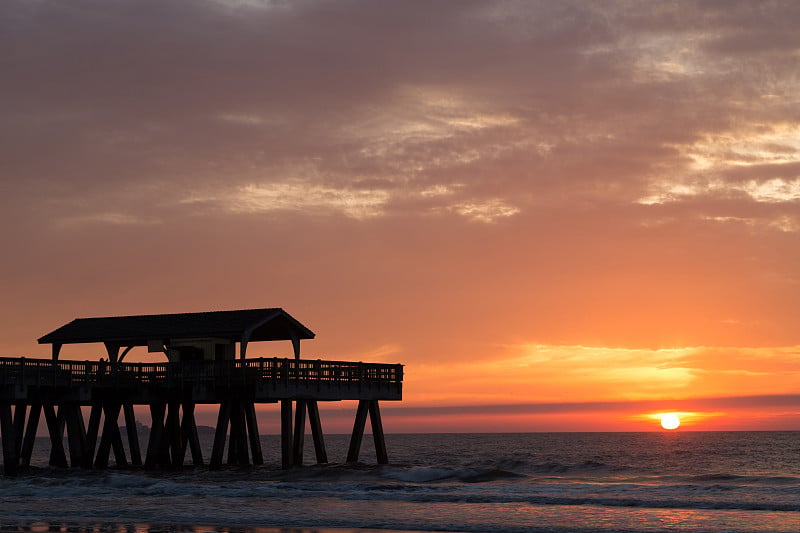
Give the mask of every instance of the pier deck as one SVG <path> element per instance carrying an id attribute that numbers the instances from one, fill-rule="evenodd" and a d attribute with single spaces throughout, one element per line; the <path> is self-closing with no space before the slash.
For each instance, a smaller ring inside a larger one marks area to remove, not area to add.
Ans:
<path id="1" fill-rule="evenodd" d="M 227 446 L 227 465 L 264 464 L 255 406 L 260 403 L 281 403 L 281 463 L 284 468 L 302 465 L 307 416 L 318 464 L 328 462 L 318 405 L 320 401 L 358 400 L 358 404 L 346 462 L 357 462 L 368 417 L 372 430 L 378 464 L 388 461 L 378 401 L 402 399 L 403 365 L 300 358 L 300 340 L 314 339 L 314 333 L 279 307 L 212 312 L 85 318 L 77 319 L 40 338 L 38 343 L 52 346 L 52 359 L 0 358 L 0 429 L 5 475 L 15 475 L 20 465 L 29 464 L 42 412 L 51 444 L 50 464 L 57 467 L 106 468 L 112 453 L 117 466 L 140 465 L 149 468 L 181 468 L 189 451 L 194 465 L 205 465 L 200 447 L 194 409 L 199 403 L 220 405 L 209 466 L 221 467 Z M 103 343 L 109 359 L 96 361 L 58 360 L 63 344 Z M 245 358 L 248 344 L 263 341 L 291 341 L 295 358 Z M 135 406 L 147 406 L 150 414 L 150 432 L 143 462 L 137 430 Z M 167 361 L 154 363 L 122 362 L 132 349 L 146 346 L 148 354 L 161 354 Z M 118 420 L 123 414 L 128 443 L 126 452 Z"/>
<path id="2" fill-rule="evenodd" d="M 148 363 L 112 363 L 92 361 L 36 359 L 24 358 L 0 358 L 0 402 L 40 401 L 47 400 L 91 405 L 99 396 L 105 396 L 111 391 L 121 403 L 146 404 L 174 397 L 200 404 L 217 404 L 234 394 L 258 403 L 267 403 L 290 399 L 311 399 L 321 401 L 356 400 L 402 400 L 403 365 L 285 358 L 261 358 L 215 361 Z"/>
<path id="3" fill-rule="evenodd" d="M 194 414 L 196 404 L 220 404 L 210 467 L 221 467 L 227 438 L 229 465 L 263 464 L 255 407 L 259 403 L 281 403 L 281 457 L 284 468 L 302 464 L 306 413 L 309 420 L 317 462 L 328 462 L 317 401 L 359 400 L 347 461 L 357 462 L 368 414 L 370 418 L 379 464 L 388 462 L 377 400 L 400 400 L 402 396 L 403 365 L 283 358 L 261 358 L 233 360 L 153 363 L 118 363 L 22 358 L 0 358 L 0 422 L 5 474 L 14 475 L 20 465 L 29 464 L 40 416 L 44 412 L 51 443 L 50 465 L 65 467 L 106 468 L 112 451 L 118 466 L 141 465 L 152 468 L 181 466 L 188 449 L 195 465 L 205 464 L 200 450 Z M 144 463 L 141 458 L 133 406 L 149 406 L 151 417 L 151 430 Z M 120 413 L 124 414 L 130 458 L 126 457 L 118 421 Z M 92 408 L 87 427 L 84 421 L 82 407 Z M 62 446 L 66 429 L 67 447 Z"/>

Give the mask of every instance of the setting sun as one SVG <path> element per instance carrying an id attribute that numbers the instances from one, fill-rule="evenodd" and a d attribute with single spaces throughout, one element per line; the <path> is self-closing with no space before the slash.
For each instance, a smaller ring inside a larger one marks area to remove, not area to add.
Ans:
<path id="1" fill-rule="evenodd" d="M 681 422 L 679 416 L 675 413 L 668 413 L 660 416 L 660 421 L 662 428 L 669 430 L 673 430 L 679 427 Z"/>

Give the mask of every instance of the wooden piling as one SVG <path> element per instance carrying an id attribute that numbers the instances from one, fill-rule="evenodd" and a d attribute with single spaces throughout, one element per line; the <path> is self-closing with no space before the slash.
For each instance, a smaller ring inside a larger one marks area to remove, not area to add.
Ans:
<path id="1" fill-rule="evenodd" d="M 129 403 L 125 403 L 123 406 L 123 410 L 130 455 L 131 455 L 131 465 L 142 465 L 141 453 L 138 435 L 138 430 L 135 418 L 135 414 L 133 404 Z"/>
<path id="2" fill-rule="evenodd" d="M 210 464 L 211 468 L 217 468 L 221 467 L 230 415 L 230 401 L 223 400 L 220 405 L 211 457 Z"/>
<path id="3" fill-rule="evenodd" d="M 358 406 L 351 438 L 346 462 L 351 463 L 357 463 L 363 438 L 364 431 L 370 404 L 369 400 L 360 400 Z"/>
<path id="4" fill-rule="evenodd" d="M 296 406 L 293 445 L 293 464 L 297 466 L 302 466 L 303 462 L 304 440 L 306 415 L 307 409 L 305 400 L 296 400 Z"/>
<path id="5" fill-rule="evenodd" d="M 2 437 L 3 458 L 4 472 L 6 476 L 12 476 L 17 475 L 19 460 L 16 443 L 16 430 L 12 415 L 11 405 L 3 402 L 0 406 L 0 433 Z"/>
<path id="6" fill-rule="evenodd" d="M 293 453 L 292 432 L 292 400 L 281 400 L 281 459 L 282 468 L 287 469 L 294 465 Z"/>
<path id="7" fill-rule="evenodd" d="M 247 430 L 249 437 L 251 451 L 254 465 L 262 465 L 264 464 L 261 444 L 255 408 L 255 406 L 253 402 L 248 401 L 245 405 L 245 418 Z"/>
<path id="8" fill-rule="evenodd" d="M 15 406 L 13 419 L 15 440 L 14 438 L 15 454 L 19 462 L 22 441 L 24 434 L 25 424 L 27 412 L 27 402 L 17 402 Z"/>
<path id="9" fill-rule="evenodd" d="M 103 469 L 107 467 L 109 459 L 110 453 L 113 450 L 114 455 L 117 466 L 127 466 L 127 462 L 118 425 L 118 418 L 121 407 L 120 403 L 105 403 L 103 407 L 104 420 L 103 429 L 95 460 L 95 468 Z"/>
<path id="10" fill-rule="evenodd" d="M 106 419 L 111 418 L 112 423 L 111 430 L 112 433 L 111 438 L 112 448 L 117 466 L 127 466 L 128 464 L 118 423 L 119 414 L 121 410 L 121 403 L 114 403 L 109 406 L 110 414 L 106 413 Z"/>
<path id="11" fill-rule="evenodd" d="M 28 418 L 20 454 L 20 464 L 24 466 L 29 466 L 41 414 L 42 408 L 42 403 L 35 403 L 31 405 L 31 409 Z"/>
<path id="12" fill-rule="evenodd" d="M 245 403 L 241 399 L 238 403 L 236 413 L 236 423 L 238 430 L 239 437 L 238 442 L 238 446 L 239 464 L 245 466 L 250 465 L 249 447 L 249 440 L 247 430 L 245 407 Z"/>
<path id="13" fill-rule="evenodd" d="M 166 409 L 166 403 L 162 402 L 150 404 L 151 422 L 151 427 L 145 461 L 145 468 L 154 468 L 158 465 L 163 465 L 161 453 L 162 445 L 162 438 L 164 430 L 164 420 Z"/>
<path id="14" fill-rule="evenodd" d="M 323 432 L 322 430 L 317 401 L 313 400 L 308 400 L 307 404 L 309 423 L 311 428 L 315 451 L 317 462 L 319 464 L 323 464 L 328 462 L 327 453 L 325 446 Z"/>
<path id="15" fill-rule="evenodd" d="M 250 465 L 248 449 L 248 439 L 246 433 L 246 428 L 244 408 L 242 401 L 231 401 L 230 424 L 230 434 L 228 464 L 245 466 Z"/>
<path id="16" fill-rule="evenodd" d="M 87 447 L 87 437 L 80 406 L 76 404 L 64 404 L 58 410 L 64 412 L 64 418 L 66 425 L 71 464 L 73 467 L 84 466 Z"/>
<path id="17" fill-rule="evenodd" d="M 168 405 L 167 415 L 164 427 L 164 435 L 162 443 L 162 450 L 167 449 L 161 453 L 169 458 L 168 466 L 175 468 L 180 467 L 183 463 L 183 445 L 180 424 L 180 403 L 177 401 L 170 401 Z"/>
<path id="18" fill-rule="evenodd" d="M 195 405 L 192 401 L 182 403 L 183 416 L 181 426 L 181 432 L 183 436 L 182 447 L 182 462 L 185 455 L 186 446 L 190 448 L 192 456 L 192 461 L 195 466 L 199 466 L 204 464 L 199 438 L 198 432 L 194 415 Z"/>
<path id="19" fill-rule="evenodd" d="M 44 404 L 43 409 L 50 439 L 51 451 L 49 461 L 50 466 L 65 468 L 68 466 L 66 455 L 63 444 L 63 427 L 59 422 L 59 418 L 56 412 L 54 404 Z"/>
<path id="20" fill-rule="evenodd" d="M 367 415 L 369 415 L 378 464 L 388 464 L 388 455 L 386 449 L 385 441 L 380 412 L 377 400 L 361 400 L 359 402 L 348 452 L 347 463 L 357 463 L 359 455 L 366 423 Z"/>
<path id="21" fill-rule="evenodd" d="M 388 464 L 388 457 L 380 412 L 378 402 L 377 400 L 371 400 L 369 406 L 370 421 L 378 464 Z"/>
<path id="22" fill-rule="evenodd" d="M 94 402 L 91 407 L 87 431 L 87 439 L 86 454 L 84 457 L 84 468 L 91 468 L 93 464 L 97 445 L 97 438 L 99 434 L 100 423 L 102 414 L 102 404 L 98 402 Z"/>
<path id="23" fill-rule="evenodd" d="M 238 464 L 239 441 L 239 435 L 236 429 L 236 421 L 235 412 L 236 406 L 232 404 L 230 407 L 229 430 L 227 449 L 228 453 L 227 456 L 226 464 L 231 465 Z"/>

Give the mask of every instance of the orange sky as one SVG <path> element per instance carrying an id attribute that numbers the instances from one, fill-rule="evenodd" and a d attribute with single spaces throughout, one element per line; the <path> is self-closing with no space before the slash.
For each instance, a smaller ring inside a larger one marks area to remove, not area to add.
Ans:
<path id="1" fill-rule="evenodd" d="M 79 2 L 7 0 L 0 3 L 0 61 L 3 66 L 0 131 L 0 355 L 47 356 L 35 339 L 76 317 L 281 306 L 318 334 L 302 348 L 307 357 L 405 363 L 405 402 L 385 406 L 387 431 L 514 431 L 659 429 L 655 413 L 681 412 L 687 429 L 800 429 L 800 80 L 800 3 L 604 2 L 261 2 L 254 0 L 86 0 Z M 352 405 L 328 408 L 329 426 L 344 432 L 352 421 Z M 290 354 L 289 345 L 250 347 L 250 356 Z M 65 357 L 100 358 L 101 347 L 65 348 Z"/>

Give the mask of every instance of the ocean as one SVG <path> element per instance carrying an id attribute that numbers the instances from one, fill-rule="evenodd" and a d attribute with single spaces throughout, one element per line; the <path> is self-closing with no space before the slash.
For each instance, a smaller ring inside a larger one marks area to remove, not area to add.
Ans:
<path id="1" fill-rule="evenodd" d="M 800 432 L 678 432 L 617 433 L 441 434 L 387 434 L 390 465 L 376 466 L 369 436 L 364 441 L 361 464 L 310 465 L 285 471 L 279 470 L 279 436 L 262 436 L 266 465 L 252 468 L 228 467 L 216 471 L 188 466 L 179 471 L 146 472 L 142 470 L 70 471 L 47 467 L 47 441 L 38 442 L 30 471 L 16 478 L 0 478 L 0 531 L 28 531 L 150 533 L 195 532 L 258 533 L 367 529 L 419 531 L 510 532 L 800 532 Z M 347 435 L 329 435 L 326 442 L 331 461 L 344 460 L 348 441 Z M 306 452 L 307 463 L 314 457 L 309 437 Z"/>

